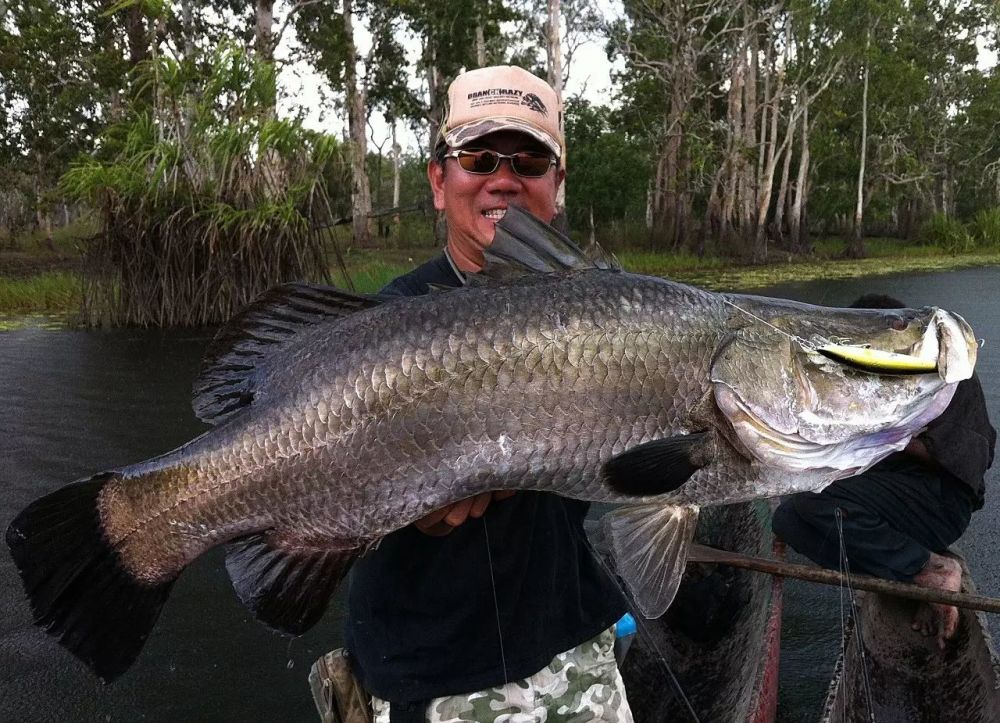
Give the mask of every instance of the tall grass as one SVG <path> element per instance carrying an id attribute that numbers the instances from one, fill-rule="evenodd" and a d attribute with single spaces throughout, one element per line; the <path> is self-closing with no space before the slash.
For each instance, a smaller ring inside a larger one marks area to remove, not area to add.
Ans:
<path id="1" fill-rule="evenodd" d="M 986 248 L 1000 249 L 1000 208 L 981 210 L 974 218 L 970 226 L 970 233 L 978 246 Z"/>
<path id="2" fill-rule="evenodd" d="M 56 271 L 23 278 L 0 278 L 0 309 L 4 313 L 15 313 L 73 312 L 80 308 L 83 289 L 82 279 L 78 274 Z"/>
<path id="3" fill-rule="evenodd" d="M 961 221 L 942 213 L 938 213 L 930 217 L 923 225 L 919 233 L 919 238 L 922 243 L 938 245 L 948 252 L 955 254 L 968 253 L 974 248 L 975 242 Z"/>

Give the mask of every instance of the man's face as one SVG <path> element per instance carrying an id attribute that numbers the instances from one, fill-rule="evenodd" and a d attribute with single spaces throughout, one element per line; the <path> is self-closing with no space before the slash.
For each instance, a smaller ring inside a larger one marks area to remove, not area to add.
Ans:
<path id="1" fill-rule="evenodd" d="M 478 175 L 464 171 L 454 158 L 448 158 L 444 168 L 433 159 L 428 166 L 428 176 L 433 190 L 435 209 L 445 212 L 448 225 L 448 247 L 456 263 L 463 271 L 477 271 L 483 263 L 482 252 L 493 240 L 495 224 L 499 221 L 510 204 L 518 205 L 547 223 L 554 219 L 556 191 L 566 173 L 560 168 L 552 167 L 543 177 L 525 178 L 514 173 L 507 159 L 502 160 L 497 170 L 490 175 Z M 508 154 L 524 151 L 549 153 L 544 145 L 527 135 L 511 131 L 503 131 L 480 138 L 465 146 L 465 150 L 488 149 Z"/>

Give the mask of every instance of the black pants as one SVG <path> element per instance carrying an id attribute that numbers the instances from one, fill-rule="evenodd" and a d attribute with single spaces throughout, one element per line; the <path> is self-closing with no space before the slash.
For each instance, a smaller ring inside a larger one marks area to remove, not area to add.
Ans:
<path id="1" fill-rule="evenodd" d="M 972 493 L 961 482 L 902 453 L 896 453 L 856 477 L 837 481 L 818 493 L 802 493 L 787 499 L 775 511 L 772 524 L 774 532 L 794 549 L 823 567 L 837 570 L 840 563 L 840 541 L 836 512 L 840 509 L 844 545 L 850 570 L 893 580 L 910 581 L 925 565 L 931 552 L 942 552 L 962 535 L 969 523 L 973 507 Z"/>

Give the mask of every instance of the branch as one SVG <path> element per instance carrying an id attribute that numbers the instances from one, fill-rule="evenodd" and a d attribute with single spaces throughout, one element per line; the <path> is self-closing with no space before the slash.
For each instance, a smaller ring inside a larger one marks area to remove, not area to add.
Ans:
<path id="1" fill-rule="evenodd" d="M 272 34 L 271 50 L 272 56 L 274 50 L 278 47 L 285 31 L 294 15 L 306 7 L 323 2 L 325 0 L 298 0 L 289 11 L 276 34 Z"/>

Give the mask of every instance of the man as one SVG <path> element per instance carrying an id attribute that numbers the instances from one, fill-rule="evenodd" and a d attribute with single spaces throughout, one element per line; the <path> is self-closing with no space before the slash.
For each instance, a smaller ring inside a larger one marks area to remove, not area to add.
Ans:
<path id="1" fill-rule="evenodd" d="M 372 696 L 375 719 L 380 722 L 473 720 L 486 723 L 500 716 L 509 721 L 568 720 L 632 721 L 613 653 L 613 624 L 627 609 L 621 594 L 595 561 L 585 541 L 582 523 L 588 504 L 542 493 L 486 493 L 451 505 L 383 539 L 378 548 L 356 561 L 350 580 L 346 644 L 355 675 Z M 510 204 L 519 205 L 546 222 L 554 218 L 556 191 L 566 172 L 560 167 L 564 145 L 559 122 L 561 110 L 552 87 L 523 69 L 506 66 L 473 70 L 458 77 L 449 88 L 449 112 L 427 172 L 437 209 L 444 212 L 449 229 L 444 253 L 389 284 L 383 294 L 417 296 L 438 287 L 459 287 L 484 264 L 483 251 L 492 241 L 494 228 Z"/>
<path id="2" fill-rule="evenodd" d="M 837 569 L 841 561 L 841 543 L 851 571 L 943 590 L 959 591 L 961 583 L 961 567 L 955 559 L 943 553 L 966 531 L 972 513 L 984 504 L 984 474 L 993 462 L 996 433 L 989 421 L 983 391 L 976 376 L 959 383 L 949 407 L 902 451 L 894 454 L 855 477 L 837 481 L 820 492 L 795 495 L 781 504 L 774 513 L 772 530 L 790 546 L 824 567 Z M 912 627 L 926 636 L 936 634 L 940 649 L 956 633 L 959 617 L 955 606 L 933 605 L 918 612 Z M 904 308 L 904 303 L 886 296 L 865 295 L 852 304 L 853 308 Z"/>

